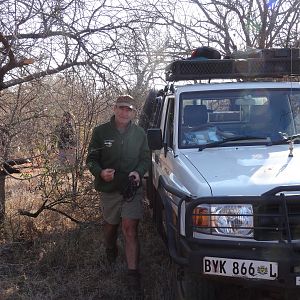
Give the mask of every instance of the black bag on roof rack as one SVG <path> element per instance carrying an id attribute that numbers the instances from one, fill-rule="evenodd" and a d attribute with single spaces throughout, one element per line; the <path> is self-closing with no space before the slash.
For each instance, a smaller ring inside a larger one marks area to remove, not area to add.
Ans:
<path id="1" fill-rule="evenodd" d="M 221 55 L 219 51 L 211 47 L 205 46 L 197 48 L 192 52 L 190 59 L 204 59 L 202 58 L 211 59 L 221 59 Z"/>

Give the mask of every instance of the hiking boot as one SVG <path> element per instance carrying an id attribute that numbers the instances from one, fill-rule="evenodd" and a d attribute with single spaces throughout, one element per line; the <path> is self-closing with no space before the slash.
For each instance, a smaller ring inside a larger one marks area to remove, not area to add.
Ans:
<path id="1" fill-rule="evenodd" d="M 116 246 L 112 248 L 106 248 L 106 256 L 107 260 L 110 264 L 115 263 L 116 259 L 118 255 L 118 247 Z"/>
<path id="2" fill-rule="evenodd" d="M 128 270 L 127 277 L 127 285 L 129 292 L 135 295 L 136 296 L 140 296 L 142 295 L 141 282 L 141 276 L 138 270 Z"/>

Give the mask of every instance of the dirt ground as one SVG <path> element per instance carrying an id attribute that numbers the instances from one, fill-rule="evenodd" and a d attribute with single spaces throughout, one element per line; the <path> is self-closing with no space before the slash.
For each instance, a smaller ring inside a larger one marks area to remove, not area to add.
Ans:
<path id="1" fill-rule="evenodd" d="M 101 214 L 98 222 L 82 226 L 67 223 L 63 217 L 52 212 L 43 214 L 36 219 L 19 216 L 16 204 L 11 202 L 18 196 L 20 208 L 29 203 L 28 194 L 25 183 L 23 187 L 19 185 L 15 187 L 11 186 L 8 195 L 8 215 L 6 227 L 10 229 L 10 240 L 2 236 L 0 240 L 0 300 L 97 300 L 138 299 L 129 294 L 125 280 L 126 269 L 123 238 L 121 232 L 118 239 L 119 255 L 115 264 L 111 266 L 106 261 L 101 220 Z M 144 217 L 140 224 L 139 231 L 141 250 L 140 270 L 142 275 L 143 300 L 174 300 L 174 267 L 169 256 L 165 245 L 154 227 L 149 206 L 145 203 Z M 237 289 L 227 283 L 220 300 L 285 300 L 276 292 L 271 294 L 253 289 Z M 92 197 L 88 196 L 89 202 Z"/>
<path id="2" fill-rule="evenodd" d="M 134 299 L 127 290 L 124 278 L 126 270 L 123 239 L 121 233 L 118 240 L 119 250 L 119 256 L 114 266 L 108 265 L 105 258 L 102 234 L 102 225 L 78 228 L 69 231 L 54 233 L 32 240 L 22 240 L 0 245 L 0 300 L 69 299 Z M 140 226 L 139 235 L 141 243 L 141 262 L 140 267 L 142 275 L 143 299 L 172 299 L 171 288 L 170 260 L 165 247 L 152 225 L 150 212 L 146 210 L 144 219 Z"/>

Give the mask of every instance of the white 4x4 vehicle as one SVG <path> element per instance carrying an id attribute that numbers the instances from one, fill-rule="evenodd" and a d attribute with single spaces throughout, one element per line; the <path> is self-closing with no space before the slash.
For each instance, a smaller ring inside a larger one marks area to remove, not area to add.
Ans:
<path id="1" fill-rule="evenodd" d="M 142 121 L 149 117 L 142 125 L 148 129 L 148 140 L 152 153 L 152 165 L 148 179 L 148 196 L 151 201 L 154 220 L 159 230 L 166 239 L 170 254 L 176 264 L 176 297 L 184 299 L 224 299 L 224 287 L 228 293 L 233 286 L 248 287 L 248 292 L 243 294 L 243 300 L 252 293 L 259 300 L 253 286 L 268 288 L 280 299 L 300 299 L 300 143 L 300 85 L 292 75 L 300 76 L 300 49 L 262 49 L 254 57 L 246 59 L 190 59 L 172 62 L 166 69 L 167 81 L 210 79 L 219 78 L 223 82 L 217 83 L 175 85 L 171 84 L 146 102 Z M 233 82 L 225 83 L 223 79 L 238 79 Z M 279 82 L 272 79 L 282 77 Z"/>

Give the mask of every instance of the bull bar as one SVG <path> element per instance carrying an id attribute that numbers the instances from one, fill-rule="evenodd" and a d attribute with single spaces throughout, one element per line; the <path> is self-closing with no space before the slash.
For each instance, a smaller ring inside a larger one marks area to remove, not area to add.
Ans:
<path id="1" fill-rule="evenodd" d="M 300 185 L 286 186 L 279 186 L 259 196 L 231 196 L 209 197 L 194 197 L 183 192 L 170 184 L 161 176 L 159 179 L 159 192 L 165 208 L 166 217 L 167 239 L 167 243 L 170 254 L 175 263 L 183 267 L 187 267 L 192 271 L 201 274 L 203 273 L 203 268 L 202 261 L 204 256 L 213 256 L 236 259 L 235 258 L 251 260 L 263 260 L 274 261 L 278 263 L 278 279 L 274 281 L 264 280 L 259 280 L 260 283 L 282 287 L 295 287 L 296 278 L 300 279 L 300 195 L 286 195 L 282 192 L 293 192 L 300 191 Z M 227 239 L 212 239 L 210 234 L 205 238 L 195 238 L 194 234 L 195 228 L 192 223 L 193 210 L 200 204 L 252 204 L 256 209 L 253 215 L 255 219 L 254 232 L 258 232 L 261 234 L 255 234 L 253 239 L 239 239 L 235 238 Z M 185 235 L 180 233 L 181 214 L 183 205 L 185 205 Z M 172 203 L 174 203 L 173 196 L 177 197 L 179 201 L 177 204 L 177 221 L 174 225 L 174 220 Z M 245 280 L 250 281 L 255 284 L 257 280 L 241 278 L 233 278 L 236 280 Z M 272 237 L 269 240 L 265 237 Z"/>

